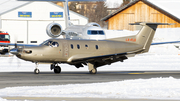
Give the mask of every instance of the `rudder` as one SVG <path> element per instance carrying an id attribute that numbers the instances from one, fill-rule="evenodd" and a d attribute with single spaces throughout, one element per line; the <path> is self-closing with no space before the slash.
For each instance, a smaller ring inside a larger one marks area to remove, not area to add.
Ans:
<path id="1" fill-rule="evenodd" d="M 143 51 L 144 49 L 143 53 L 146 52 L 148 52 L 151 44 L 154 37 L 154 35 L 159 24 L 160 25 L 172 25 L 168 23 L 148 23 L 142 22 L 144 23 L 130 23 L 130 25 L 142 25 L 143 26 L 136 36 L 136 43 L 142 45 L 143 47 Z"/>

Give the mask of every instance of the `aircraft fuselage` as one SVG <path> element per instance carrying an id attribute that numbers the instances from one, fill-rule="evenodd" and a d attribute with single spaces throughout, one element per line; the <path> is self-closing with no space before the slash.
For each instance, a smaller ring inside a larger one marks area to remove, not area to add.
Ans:
<path id="1" fill-rule="evenodd" d="M 133 43 L 123 42 L 115 41 L 103 40 L 99 41 L 93 40 L 74 40 L 56 39 L 50 39 L 46 41 L 51 43 L 55 42 L 59 45 L 57 46 L 55 46 L 46 44 L 42 44 L 36 47 L 25 47 L 22 52 L 18 57 L 25 60 L 35 62 L 41 62 L 60 63 L 71 63 L 72 60 L 82 58 L 94 57 L 98 56 L 114 54 L 125 53 L 133 51 L 136 51 L 142 48 L 144 46 Z M 31 53 L 26 52 L 28 51 L 31 51 Z"/>

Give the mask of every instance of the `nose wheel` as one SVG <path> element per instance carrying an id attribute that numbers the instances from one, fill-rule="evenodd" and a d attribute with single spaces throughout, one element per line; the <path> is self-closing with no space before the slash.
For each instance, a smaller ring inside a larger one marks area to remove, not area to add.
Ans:
<path id="1" fill-rule="evenodd" d="M 39 74 L 40 72 L 40 70 L 39 69 L 35 69 L 34 72 L 35 74 Z"/>

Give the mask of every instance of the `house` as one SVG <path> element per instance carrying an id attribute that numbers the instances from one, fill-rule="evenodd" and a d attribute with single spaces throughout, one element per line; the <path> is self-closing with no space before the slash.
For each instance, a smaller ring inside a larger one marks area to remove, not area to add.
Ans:
<path id="1" fill-rule="evenodd" d="M 129 23 L 140 22 L 150 22 L 169 23 L 174 23 L 174 25 L 166 26 L 160 26 L 157 28 L 179 28 L 180 26 L 180 12 L 178 11 L 180 8 L 180 0 L 135 0 L 120 8 L 114 12 L 100 20 L 108 22 L 108 29 L 111 30 L 131 30 L 131 31 L 135 30 L 139 30 L 140 27 L 138 25 L 136 26 L 129 25 Z"/>

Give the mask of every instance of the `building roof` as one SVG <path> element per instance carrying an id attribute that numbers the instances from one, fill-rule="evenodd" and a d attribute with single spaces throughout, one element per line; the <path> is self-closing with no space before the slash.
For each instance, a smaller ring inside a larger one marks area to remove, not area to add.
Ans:
<path id="1" fill-rule="evenodd" d="M 33 2 L 36 2 L 34 1 L 24 1 L 10 0 L 0 0 L 0 15 L 4 14 L 8 12 L 18 8 L 24 6 Z M 88 19 L 88 18 L 73 11 L 69 10 L 70 13 L 73 13 L 82 17 L 86 19 Z M 55 4 L 51 2 L 48 2 L 53 4 L 54 4 L 54 5 L 59 7 L 63 9 L 64 9 L 64 8 Z"/>
<path id="2" fill-rule="evenodd" d="M 124 10 L 140 1 L 141 1 L 155 9 L 168 16 L 175 20 L 175 21 L 180 22 L 179 16 L 180 18 L 180 12 L 178 11 L 180 8 L 180 0 L 136 0 L 132 2 L 131 2 L 128 4 L 120 8 L 114 12 L 107 16 L 101 19 L 102 21 L 106 21 L 110 18 L 114 16 Z"/>
<path id="3" fill-rule="evenodd" d="M 9 0 L 0 0 L 0 15 L 1 15 L 7 12 L 15 9 L 25 5 L 31 2 L 27 1 L 23 1 Z"/>

